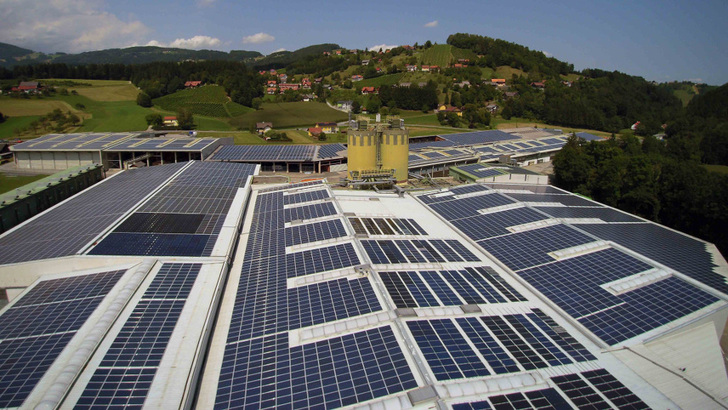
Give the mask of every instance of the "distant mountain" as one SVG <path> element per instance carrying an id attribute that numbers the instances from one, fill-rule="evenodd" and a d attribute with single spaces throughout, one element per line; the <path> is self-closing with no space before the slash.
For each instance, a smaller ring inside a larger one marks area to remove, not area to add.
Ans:
<path id="1" fill-rule="evenodd" d="M 22 64 L 34 64 L 47 62 L 60 63 L 72 65 L 93 64 L 140 64 L 154 62 L 170 62 L 190 60 L 250 61 L 256 58 L 261 58 L 262 54 L 256 51 L 234 50 L 227 52 L 208 50 L 194 50 L 175 48 L 168 48 L 149 46 L 142 46 L 117 49 L 109 49 L 86 52 L 78 54 L 66 54 L 62 53 L 50 54 L 41 53 L 0 42 L 0 66 L 9 67 Z"/>
<path id="2" fill-rule="evenodd" d="M 257 60 L 251 64 L 252 66 L 258 69 L 277 69 L 282 68 L 304 57 L 315 55 L 320 55 L 327 51 L 331 51 L 342 48 L 337 44 L 327 43 L 305 47 L 292 52 L 288 51 L 284 51 L 276 52 Z"/>

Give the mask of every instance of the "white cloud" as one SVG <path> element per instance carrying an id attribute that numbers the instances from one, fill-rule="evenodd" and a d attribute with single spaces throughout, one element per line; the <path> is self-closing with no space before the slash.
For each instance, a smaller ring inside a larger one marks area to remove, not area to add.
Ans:
<path id="1" fill-rule="evenodd" d="M 433 21 L 429 22 L 424 25 L 424 27 L 430 28 L 437 27 L 439 23 L 438 19 Z"/>
<path id="2" fill-rule="evenodd" d="M 543 54 L 547 57 L 553 57 L 553 54 L 549 52 L 545 51 L 542 51 Z"/>
<path id="3" fill-rule="evenodd" d="M 273 53 L 281 52 L 283 51 L 287 51 L 287 49 L 285 48 L 280 48 L 278 49 L 273 51 Z"/>
<path id="4" fill-rule="evenodd" d="M 152 30 L 137 19 L 131 18 L 125 21 L 113 14 L 104 11 L 104 0 L 1 0 L 0 5 L 0 39 L 5 42 L 43 52 L 54 52 L 58 51 L 75 53 L 85 51 L 126 46 L 133 43 L 140 43 Z"/>
<path id="5" fill-rule="evenodd" d="M 263 43 L 275 41 L 275 37 L 271 35 L 266 33 L 261 32 L 253 35 L 243 37 L 243 44 L 258 44 Z"/>
<path id="6" fill-rule="evenodd" d="M 400 46 L 398 45 L 391 45 L 381 44 L 379 45 L 375 45 L 368 48 L 369 50 L 374 51 L 379 51 L 380 49 L 383 51 L 387 51 L 385 50 L 392 49 Z"/>
<path id="7" fill-rule="evenodd" d="M 165 45 L 164 43 L 157 42 L 156 40 L 150 41 L 148 45 L 157 45 L 162 47 L 166 47 L 190 49 L 206 49 L 219 47 L 222 44 L 220 39 L 207 36 L 198 35 L 187 39 L 179 38 Z M 150 44 L 152 43 L 158 43 L 156 44 Z"/>

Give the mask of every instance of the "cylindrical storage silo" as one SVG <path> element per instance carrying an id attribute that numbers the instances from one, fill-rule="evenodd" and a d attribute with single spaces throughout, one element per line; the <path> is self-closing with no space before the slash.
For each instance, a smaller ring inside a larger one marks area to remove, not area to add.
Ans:
<path id="1" fill-rule="evenodd" d="M 408 130 L 395 128 L 396 129 L 387 129 L 383 130 L 381 148 L 382 169 L 394 169 L 397 182 L 405 182 L 408 177 L 408 169 L 409 147 Z"/>
<path id="2" fill-rule="evenodd" d="M 350 176 L 352 171 L 371 171 L 377 169 L 376 161 L 377 157 L 377 147 L 376 140 L 377 136 L 375 130 L 362 130 L 358 131 L 349 131 L 348 138 L 347 158 L 348 166 L 348 171 Z"/>

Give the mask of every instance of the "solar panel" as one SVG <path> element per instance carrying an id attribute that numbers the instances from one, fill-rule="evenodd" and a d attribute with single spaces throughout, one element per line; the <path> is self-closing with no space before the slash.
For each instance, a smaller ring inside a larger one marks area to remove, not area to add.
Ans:
<path id="1" fill-rule="evenodd" d="M 563 328 L 557 325 L 555 321 L 540 310 L 534 307 L 533 313 L 528 313 L 527 317 L 566 352 L 578 362 L 596 360 L 596 357 L 593 355 Z"/>
<path id="2" fill-rule="evenodd" d="M 552 381 L 557 385 L 559 389 L 565 393 L 573 403 L 582 408 L 608 409 L 612 407 L 590 386 L 576 374 L 552 377 Z"/>
<path id="3" fill-rule="evenodd" d="M 318 147 L 318 158 L 321 159 L 336 158 L 344 156 L 345 157 L 347 152 L 347 148 L 342 144 L 326 144 Z"/>
<path id="4" fill-rule="evenodd" d="M 508 193 L 508 196 L 519 201 L 526 202 L 549 202 L 560 203 L 567 206 L 598 206 L 598 204 L 582 198 L 578 196 L 569 194 L 562 195 L 552 194 L 540 194 L 536 195 L 532 194 Z"/>
<path id="5" fill-rule="evenodd" d="M 462 165 L 457 167 L 457 168 L 470 174 L 478 178 L 485 178 L 503 175 L 506 173 L 501 170 L 496 168 L 485 167 L 481 164 L 470 164 L 468 165 Z"/>
<path id="6" fill-rule="evenodd" d="M 92 186 L 52 209 L 34 218 L 15 230 L 0 236 L 0 263 L 5 264 L 67 256 L 75 254 L 106 229 L 115 221 L 166 180 L 187 164 L 179 163 L 131 170 L 123 172 Z"/>
<path id="7" fill-rule="evenodd" d="M 581 376 L 585 378 L 612 402 L 620 408 L 643 409 L 648 409 L 649 407 L 633 393 L 607 371 L 603 369 L 596 369 L 598 370 L 589 371 L 581 373 Z"/>
<path id="8" fill-rule="evenodd" d="M 644 222 L 642 220 L 623 212 L 610 208 L 580 207 L 569 206 L 569 207 L 539 207 L 537 209 L 555 218 L 598 218 L 605 222 Z"/>
<path id="9" fill-rule="evenodd" d="M 484 327 L 478 319 L 472 318 L 460 318 L 456 319 L 457 322 L 467 335 L 492 369 L 497 374 L 519 372 L 520 369 L 514 360 L 498 343 Z"/>
<path id="10" fill-rule="evenodd" d="M 408 321 L 407 325 L 434 375 L 437 380 L 447 380 L 471 377 L 486 376 L 490 373 L 471 348 L 463 336 L 448 318 L 438 320 L 430 320 Z"/>
<path id="11" fill-rule="evenodd" d="M 320 241 L 336 238 L 344 237 L 348 235 L 341 220 L 337 219 L 309 224 L 294 226 L 287 228 L 284 236 L 286 241 L 285 246 L 289 246 Z"/>
<path id="12" fill-rule="evenodd" d="M 500 141 L 513 140 L 519 139 L 521 138 L 498 130 L 492 130 L 490 131 L 479 131 L 473 132 L 442 135 L 441 137 L 458 145 L 473 145 L 489 143 Z"/>
<path id="13" fill-rule="evenodd" d="M 527 370 L 531 370 L 539 368 L 544 368 L 549 366 L 533 349 L 529 344 L 522 339 L 501 317 L 495 316 L 488 316 L 480 318 L 493 335 L 497 338 L 523 368 Z"/>
<path id="14" fill-rule="evenodd" d="M 480 214 L 476 211 L 494 207 L 506 205 L 514 203 L 515 201 L 498 193 L 491 193 L 483 195 L 456 199 L 439 203 L 428 204 L 433 210 L 448 220 L 452 221 L 456 219 L 469 217 Z"/>
<path id="15" fill-rule="evenodd" d="M 286 205 L 297 204 L 306 202 L 310 202 L 324 199 L 330 197 L 328 190 L 324 189 L 313 191 L 307 191 L 284 196 L 284 204 Z"/>
<path id="16" fill-rule="evenodd" d="M 484 215 L 478 214 L 474 216 L 457 219 L 451 221 L 453 225 L 471 239 L 475 241 L 512 233 L 506 228 L 538 221 L 548 219 L 548 217 L 530 208 L 523 207 L 490 213 Z"/>
<path id="17" fill-rule="evenodd" d="M 233 343 L 226 346 L 223 362 L 230 365 L 222 367 L 215 405 L 216 409 L 237 407 L 274 408 L 309 408 L 313 407 L 330 408 L 345 406 L 414 388 L 418 385 L 390 326 L 386 326 L 312 343 L 290 347 L 287 332 Z"/>
<path id="18" fill-rule="evenodd" d="M 550 262 L 554 260 L 548 253 L 558 250 L 593 242 L 592 238 L 565 225 L 554 225 L 546 227 L 478 241 L 481 246 L 499 260 L 514 270 L 518 270 L 544 263 Z"/>
<path id="19" fill-rule="evenodd" d="M 106 407 L 122 404 L 141 406 L 148 393 L 152 380 L 161 361 L 191 289 L 198 276 L 202 265 L 196 264 L 164 263 L 155 276 L 110 346 L 80 397 L 78 404 L 89 408 Z"/>
<path id="20" fill-rule="evenodd" d="M 210 235 L 182 234 L 156 234 L 115 232 L 110 234 L 88 253 L 92 255 L 129 255 L 152 256 L 209 256 L 211 251 L 207 243 L 216 241 L 216 236 Z"/>
<path id="21" fill-rule="evenodd" d="M 615 242 L 686 275 L 719 291 L 728 294 L 728 283 L 725 277 L 713 271 L 715 267 L 712 256 L 707 250 L 704 242 L 653 223 L 646 223 L 642 224 L 580 224 L 578 227 L 602 239 Z"/>
<path id="22" fill-rule="evenodd" d="M 47 280 L 39 283 L 26 293 L 0 316 L 0 407 L 20 407 L 31 392 L 76 333 L 96 309 L 103 299 L 126 271 L 120 270 Z"/>
<path id="23" fill-rule="evenodd" d="M 334 206 L 330 201 L 325 203 L 320 203 L 316 204 L 284 209 L 285 222 L 290 222 L 296 220 L 302 220 L 313 219 L 338 214 Z"/>
<path id="24" fill-rule="evenodd" d="M 602 141 L 605 139 L 604 138 L 585 132 L 579 132 L 575 134 L 578 138 L 581 138 L 587 141 Z"/>
<path id="25" fill-rule="evenodd" d="M 545 193 L 564 194 L 565 192 L 558 189 L 552 186 L 548 185 L 536 185 L 514 184 L 492 183 L 485 183 L 485 186 L 494 189 L 530 191 L 531 192 L 540 194 Z"/>

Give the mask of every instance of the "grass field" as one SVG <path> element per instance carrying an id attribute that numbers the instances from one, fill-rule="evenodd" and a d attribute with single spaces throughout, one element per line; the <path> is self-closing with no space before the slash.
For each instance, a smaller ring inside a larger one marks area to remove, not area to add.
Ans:
<path id="1" fill-rule="evenodd" d="M 41 116 L 24 116 L 22 117 L 13 117 L 7 118 L 5 122 L 0 125 L 0 139 L 9 139 L 15 137 L 16 131 L 26 127 L 32 122 Z"/>
<path id="2" fill-rule="evenodd" d="M 246 129 L 258 122 L 272 122 L 274 128 L 279 129 L 290 128 L 298 126 L 309 126 L 316 122 L 334 122 L 343 121 L 348 118 L 347 114 L 330 108 L 325 103 L 309 102 L 293 102 L 289 103 L 263 103 L 260 110 L 230 119 L 230 124 L 241 129 Z"/>
<path id="3" fill-rule="evenodd" d="M 95 101 L 135 101 L 137 96 L 140 92 L 137 88 L 130 84 L 126 84 L 124 85 L 118 85 L 110 86 L 69 88 L 69 90 L 75 90 L 79 94 Z"/>
<path id="4" fill-rule="evenodd" d="M 23 186 L 46 177 L 49 175 L 16 176 L 8 176 L 4 174 L 0 174 L 0 194 L 2 194 Z"/>
<path id="5" fill-rule="evenodd" d="M 680 90 L 675 90 L 673 93 L 682 103 L 685 108 L 694 96 L 695 98 L 695 94 L 690 91 L 683 89 L 678 89 Z"/>
<path id="6" fill-rule="evenodd" d="M 430 48 L 426 50 L 422 53 L 422 64 L 427 65 L 436 65 L 441 68 L 445 68 L 449 66 L 452 59 L 452 51 L 451 53 L 452 46 L 445 44 L 441 44 L 437 45 L 434 45 Z"/>
<path id="7" fill-rule="evenodd" d="M 230 101 L 225 92 L 223 87 L 212 85 L 197 88 L 181 90 L 169 95 L 162 97 L 153 100 L 154 104 L 160 108 L 167 111 L 176 112 L 183 108 L 189 109 L 194 115 L 201 115 L 209 117 L 226 118 L 238 116 L 253 111 L 252 109 Z"/>
<path id="8" fill-rule="evenodd" d="M 51 98 L 36 99 L 36 98 L 27 99 L 13 98 L 4 96 L 0 98 L 0 112 L 9 117 L 36 116 L 42 116 L 58 108 L 65 112 L 68 111 L 78 113 L 78 110 L 74 108 L 66 102 Z"/>
<path id="9" fill-rule="evenodd" d="M 495 78 L 503 78 L 507 80 L 511 79 L 514 74 L 520 77 L 526 75 L 522 70 L 510 67 L 511 66 L 498 66 L 495 72 Z"/>
<path id="10" fill-rule="evenodd" d="M 373 86 L 378 87 L 382 85 L 391 85 L 399 83 L 403 77 L 404 77 L 405 73 L 397 73 L 393 74 L 383 75 L 375 78 L 367 79 L 361 81 L 356 83 L 356 87 Z"/>
<path id="11" fill-rule="evenodd" d="M 44 84 L 50 84 L 52 85 L 57 82 L 72 82 L 84 84 L 88 84 L 91 86 L 117 86 L 130 84 L 130 82 L 126 80 L 102 80 L 80 79 L 70 79 L 53 78 L 42 80 Z M 59 87 L 63 87 L 63 85 L 56 85 Z"/>

